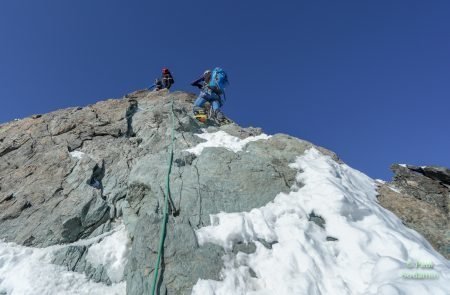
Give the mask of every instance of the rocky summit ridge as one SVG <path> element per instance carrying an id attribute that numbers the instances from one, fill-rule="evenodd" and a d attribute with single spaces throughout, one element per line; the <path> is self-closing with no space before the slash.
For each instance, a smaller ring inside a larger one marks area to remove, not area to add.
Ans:
<path id="1" fill-rule="evenodd" d="M 126 282 L 126 294 L 149 294 L 158 249 L 172 122 L 172 102 L 174 117 L 174 158 L 171 176 L 170 210 L 158 288 L 159 294 L 189 294 L 199 278 L 219 280 L 223 262 L 224 248 L 210 243 L 200 245 L 194 231 L 210 224 L 210 215 L 222 212 L 240 212 L 263 206 L 273 200 L 278 193 L 290 191 L 303 186 L 290 164 L 312 147 L 340 162 L 339 158 L 332 152 L 306 141 L 282 134 L 273 135 L 264 140 L 254 140 L 263 133 L 259 128 L 243 128 L 233 123 L 221 126 L 214 123 L 202 124 L 190 116 L 195 95 L 182 92 L 162 92 L 138 91 L 119 99 L 110 99 L 84 107 L 74 107 L 7 123 L 0 125 L 0 240 L 30 247 L 45 247 L 59 245 L 53 252 L 51 262 L 68 270 L 84 274 L 94 282 L 101 282 L 108 285 Z M 448 207 L 449 193 L 448 170 L 395 166 L 396 176 L 392 183 L 379 184 L 380 203 L 398 215 L 404 223 L 421 233 L 444 255 L 448 254 Z M 127 262 L 124 270 L 112 272 L 88 257 L 89 240 L 100 240 L 117 227 L 125 228 L 128 239 Z M 236 152 L 226 148 L 203 149 L 201 157 L 189 151 L 204 141 L 199 134 L 220 132 L 248 142 L 244 151 Z M 256 248 L 254 243 L 234 243 L 231 252 L 253 253 Z M 323 228 L 325 220 L 310 211 L 310 220 Z M 425 217 L 433 215 L 425 224 L 410 215 Z M 424 206 L 428 206 L 429 213 L 417 214 Z M 261 240 L 263 247 L 272 248 L 271 243 Z"/>
<path id="2" fill-rule="evenodd" d="M 171 176 L 171 216 L 169 220 L 162 269 L 158 290 L 163 294 L 188 294 L 198 278 L 218 279 L 222 264 L 223 248 L 210 244 L 199 246 L 193 231 L 210 223 L 209 214 L 249 210 L 267 204 L 280 192 L 289 191 L 296 181 L 296 172 L 288 166 L 298 156 L 311 147 L 311 143 L 281 134 L 272 135 L 268 140 L 249 142 L 246 148 L 247 152 L 235 153 L 224 148 L 205 149 L 200 158 L 186 151 L 203 141 L 196 133 L 222 131 L 242 139 L 262 134 L 259 128 L 242 128 L 235 124 L 220 126 L 213 124 L 206 126 L 193 119 L 190 114 L 195 96 L 181 92 L 160 92 L 139 91 L 118 99 L 111 99 L 84 107 L 73 107 L 0 125 L 0 239 L 31 247 L 45 247 L 58 244 L 67 244 L 98 236 L 111 230 L 113 224 L 123 222 L 130 238 L 130 249 L 123 279 L 127 284 L 127 294 L 148 294 L 158 247 L 171 123 L 171 101 L 174 100 L 175 128 L 174 166 Z M 92 265 L 86 258 L 86 245 L 73 245 L 59 248 L 52 262 L 85 274 L 95 281 L 110 284 L 114 281 L 103 268 Z M 236 249 L 251 251 L 252 246 L 236 244 Z M 335 154 L 317 146 L 323 152 L 337 159 Z"/>

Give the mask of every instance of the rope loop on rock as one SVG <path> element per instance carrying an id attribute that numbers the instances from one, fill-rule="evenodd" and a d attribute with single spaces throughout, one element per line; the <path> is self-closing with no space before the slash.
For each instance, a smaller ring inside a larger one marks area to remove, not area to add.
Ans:
<path id="1" fill-rule="evenodd" d="M 160 264 L 161 260 L 161 256 L 163 251 L 167 225 L 169 215 L 168 210 L 169 205 L 170 187 L 170 176 L 172 168 L 174 155 L 174 108 L 173 110 L 174 100 L 171 96 L 171 139 L 169 149 L 168 170 L 166 176 L 166 189 L 164 199 L 164 208 L 162 222 L 161 221 L 160 239 L 157 259 L 155 265 L 153 281 L 151 294 L 153 295 L 155 294 Z"/>

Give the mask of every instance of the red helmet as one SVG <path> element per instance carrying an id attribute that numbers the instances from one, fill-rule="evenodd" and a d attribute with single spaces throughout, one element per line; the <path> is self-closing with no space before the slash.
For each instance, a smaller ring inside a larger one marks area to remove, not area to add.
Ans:
<path id="1" fill-rule="evenodd" d="M 162 71 L 163 74 L 169 74 L 169 69 L 165 68 L 163 68 Z"/>

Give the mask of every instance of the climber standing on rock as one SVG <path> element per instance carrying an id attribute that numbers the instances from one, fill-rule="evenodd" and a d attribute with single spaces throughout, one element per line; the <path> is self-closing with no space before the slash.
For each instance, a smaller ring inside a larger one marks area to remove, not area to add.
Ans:
<path id="1" fill-rule="evenodd" d="M 147 89 L 150 90 L 158 91 L 162 89 L 170 89 L 170 87 L 174 84 L 174 80 L 172 75 L 168 68 L 163 68 L 162 70 L 162 74 L 161 78 L 157 78 L 152 86 L 151 86 Z"/>
<path id="2" fill-rule="evenodd" d="M 200 78 L 191 83 L 191 85 L 202 89 L 198 97 L 194 103 L 193 111 L 196 118 L 201 121 L 204 122 L 207 116 L 203 107 L 206 102 L 210 103 L 213 110 L 212 114 L 219 122 L 224 121 L 225 118 L 220 109 L 225 101 L 225 87 L 229 84 L 227 74 L 223 69 L 217 67 L 212 71 L 206 70 Z"/>
<path id="3" fill-rule="evenodd" d="M 161 79 L 163 87 L 163 89 L 170 89 L 170 87 L 174 84 L 174 80 L 172 75 L 168 68 L 163 68 L 162 71 L 162 75 Z"/>

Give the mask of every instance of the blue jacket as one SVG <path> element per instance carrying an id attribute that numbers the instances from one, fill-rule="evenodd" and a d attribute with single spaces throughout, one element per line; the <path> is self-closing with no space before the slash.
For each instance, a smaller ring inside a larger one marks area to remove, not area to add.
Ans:
<path id="1" fill-rule="evenodd" d="M 203 75 L 198 79 L 196 80 L 191 83 L 192 86 L 197 87 L 202 90 L 202 91 L 211 93 L 212 92 L 219 96 L 220 96 L 224 93 L 217 87 L 211 87 L 208 85 L 209 81 L 207 82 L 204 75 Z"/>

